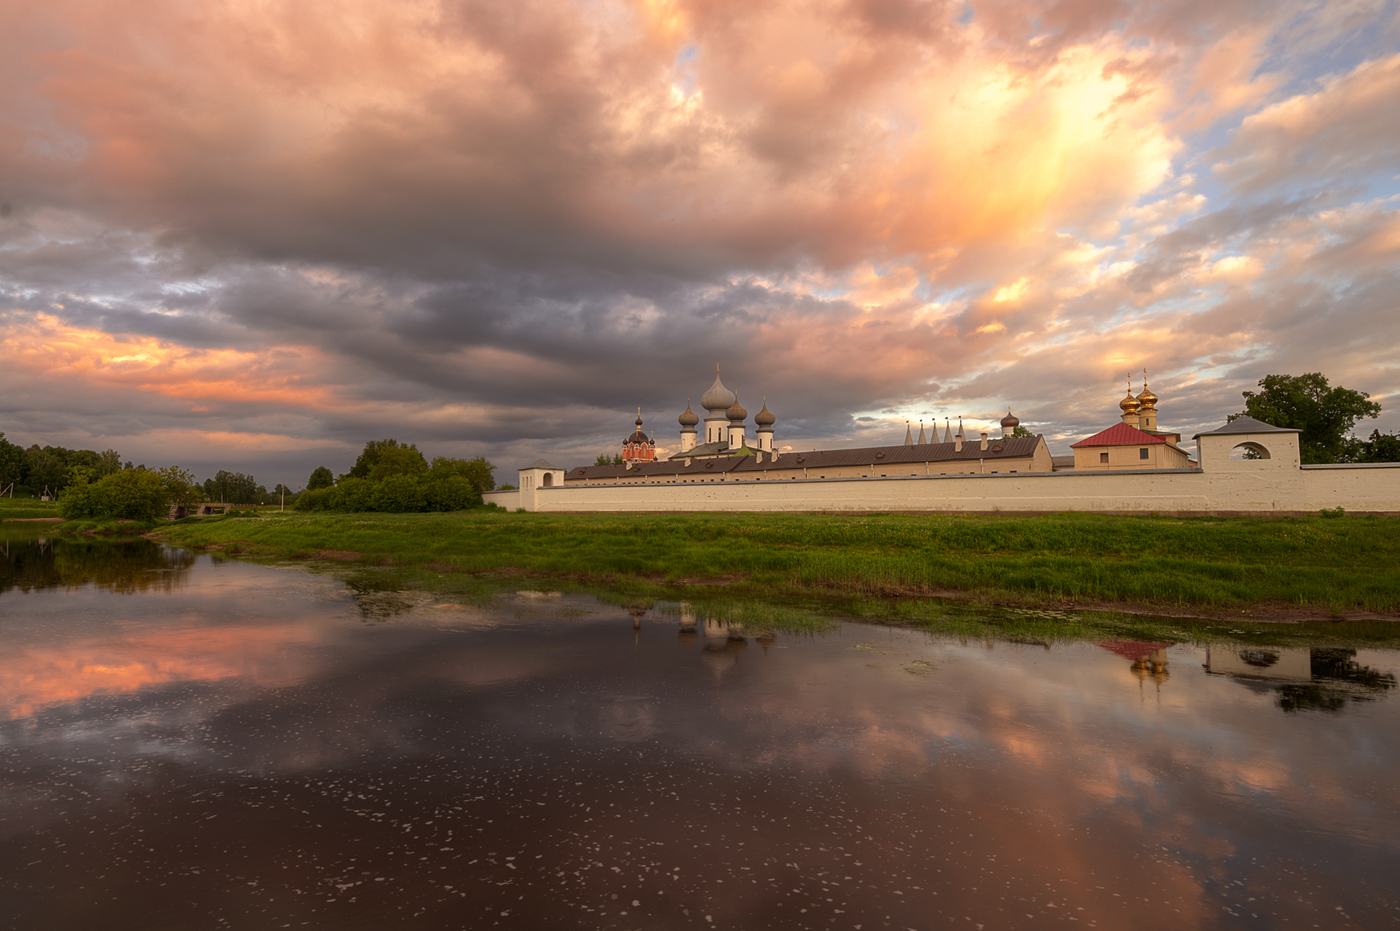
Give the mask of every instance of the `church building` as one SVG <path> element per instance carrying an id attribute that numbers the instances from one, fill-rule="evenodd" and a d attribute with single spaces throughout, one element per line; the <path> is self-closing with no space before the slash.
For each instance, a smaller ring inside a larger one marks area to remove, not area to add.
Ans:
<path id="1" fill-rule="evenodd" d="M 680 429 L 679 451 L 662 460 L 656 458 L 655 439 L 644 434 L 639 410 L 635 432 L 623 441 L 623 463 L 576 467 L 564 474 L 565 485 L 687 484 L 738 481 L 781 481 L 823 479 L 869 479 L 899 477 L 1052 472 L 1054 466 L 1043 436 L 1012 436 L 1020 422 L 1010 411 L 1001 421 L 1001 437 L 992 437 L 986 432 L 969 439 L 961 423 L 954 435 L 950 420 L 941 443 L 936 426 L 927 437 L 922 426 L 916 443 L 909 427 L 902 445 L 794 452 L 777 450 L 774 445 L 775 416 L 766 405 L 753 418 L 755 432 L 751 441 L 747 432 L 748 411 L 741 404 L 737 393 L 723 385 L 717 366 L 715 381 L 700 399 L 704 411 L 704 442 L 699 441 L 700 418 L 688 404 L 678 418 Z"/>
<path id="2" fill-rule="evenodd" d="M 1122 412 L 1119 423 L 1072 445 L 1075 471 L 1099 471 L 1133 469 L 1184 469 L 1198 467 L 1186 451 L 1179 448 L 1180 433 L 1158 430 L 1157 407 L 1158 397 L 1150 391 L 1144 369 L 1143 391 L 1134 397 L 1129 380 L 1128 395 L 1118 404 Z"/>

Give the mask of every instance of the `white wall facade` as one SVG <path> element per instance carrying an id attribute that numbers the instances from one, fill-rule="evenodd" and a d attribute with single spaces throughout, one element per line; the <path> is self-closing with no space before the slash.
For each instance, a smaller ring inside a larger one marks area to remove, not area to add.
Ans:
<path id="1" fill-rule="evenodd" d="M 1380 467 L 1230 468 L 1218 471 L 1192 470 L 920 476 L 786 481 L 733 481 L 699 484 L 573 485 L 537 489 L 526 509 L 554 512 L 764 511 L 814 512 L 819 511 L 1058 512 L 1201 514 L 1296 514 L 1341 507 L 1354 512 L 1400 514 L 1400 463 Z M 1258 466 L 1264 463 L 1246 460 L 1230 466 Z"/>

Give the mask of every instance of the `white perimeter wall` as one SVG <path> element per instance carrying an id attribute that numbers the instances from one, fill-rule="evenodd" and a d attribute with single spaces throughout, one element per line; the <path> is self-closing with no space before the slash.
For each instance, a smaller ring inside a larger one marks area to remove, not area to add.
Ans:
<path id="1" fill-rule="evenodd" d="M 1216 514 L 1315 512 L 1323 508 L 1400 514 L 1400 463 L 1367 466 L 1283 467 L 1277 460 L 1218 462 L 1208 471 L 1194 470 L 1044 473 L 778 481 L 727 481 L 710 484 L 655 484 L 540 487 L 528 492 L 489 493 L 484 497 L 505 507 L 554 512 L 843 511 L 1050 512 L 1063 511 Z"/>

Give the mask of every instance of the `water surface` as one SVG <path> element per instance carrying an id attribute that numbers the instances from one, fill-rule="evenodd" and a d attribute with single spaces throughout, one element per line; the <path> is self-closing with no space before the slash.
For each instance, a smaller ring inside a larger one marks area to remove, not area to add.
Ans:
<path id="1" fill-rule="evenodd" d="M 993 635 L 968 639 L 853 623 L 814 637 L 725 628 L 681 607 L 626 610 L 583 596 L 520 591 L 484 607 L 425 592 L 358 591 L 325 576 L 191 555 L 148 543 L 79 543 L 10 532 L 0 575 L 0 926 L 8 928 L 965 928 L 1376 928 L 1400 925 L 1397 653 L 1338 644 L 1266 649 L 1235 642 L 1008 642 Z"/>

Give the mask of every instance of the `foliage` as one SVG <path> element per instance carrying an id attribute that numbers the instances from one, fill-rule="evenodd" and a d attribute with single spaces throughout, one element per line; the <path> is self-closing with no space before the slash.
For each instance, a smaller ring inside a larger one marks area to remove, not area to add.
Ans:
<path id="1" fill-rule="evenodd" d="M 324 466 L 318 466 L 311 474 L 306 485 L 306 489 L 310 491 L 333 487 L 335 481 L 334 476 L 330 469 Z"/>
<path id="2" fill-rule="evenodd" d="M 1309 373 L 1301 376 L 1269 375 L 1259 381 L 1260 392 L 1243 391 L 1246 402 L 1244 414 L 1274 426 L 1300 430 L 1301 460 L 1303 464 L 1333 463 L 1353 460 L 1357 456 L 1356 440 L 1348 438 L 1358 419 L 1376 417 L 1381 411 L 1380 403 L 1369 401 L 1367 393 L 1331 386 L 1321 373 Z"/>
<path id="3" fill-rule="evenodd" d="M 1033 438 L 1037 435 L 1024 426 L 1018 424 L 1013 430 L 1011 434 L 1012 438 Z"/>
<path id="4" fill-rule="evenodd" d="M 341 477 L 365 479 L 376 482 L 381 481 L 391 475 L 417 475 L 428 471 L 428 465 L 421 452 L 417 450 L 416 444 L 400 444 L 396 439 L 388 439 L 368 442 L 349 473 Z"/>
<path id="5" fill-rule="evenodd" d="M 406 474 L 392 474 L 376 484 L 370 496 L 370 510 L 391 513 L 408 513 L 419 512 L 425 509 L 427 502 L 422 483 L 413 476 Z"/>
<path id="6" fill-rule="evenodd" d="M 483 457 L 479 456 L 470 460 L 445 457 L 434 457 L 428 476 L 433 481 L 440 481 L 452 476 L 459 476 L 465 479 L 475 487 L 478 496 L 483 492 L 493 490 L 495 486 L 494 475 L 494 466 Z"/>
<path id="7" fill-rule="evenodd" d="M 204 501 L 203 489 L 196 484 L 194 474 L 175 465 L 155 470 L 160 477 L 166 492 L 168 504 L 186 506 Z"/>
<path id="8" fill-rule="evenodd" d="M 253 475 L 221 470 L 211 479 L 207 479 L 203 484 L 204 491 L 210 501 L 231 504 L 251 504 L 263 502 L 270 496 L 266 488 L 258 484 Z"/>
<path id="9" fill-rule="evenodd" d="M 23 483 L 25 455 L 23 448 L 6 440 L 4 433 L 0 431 L 0 489 L 7 488 L 12 484 L 19 484 Z"/>
<path id="10" fill-rule="evenodd" d="M 1400 462 L 1400 434 L 1383 434 L 1374 429 L 1369 439 L 1365 441 L 1357 441 L 1355 462 L 1369 463 Z"/>
<path id="11" fill-rule="evenodd" d="M 189 475 L 179 470 L 152 470 L 141 468 L 116 472 L 91 483 L 84 478 L 65 489 L 59 501 L 59 512 L 65 519 L 119 519 L 149 521 L 166 516 L 171 498 L 168 471 Z"/>

